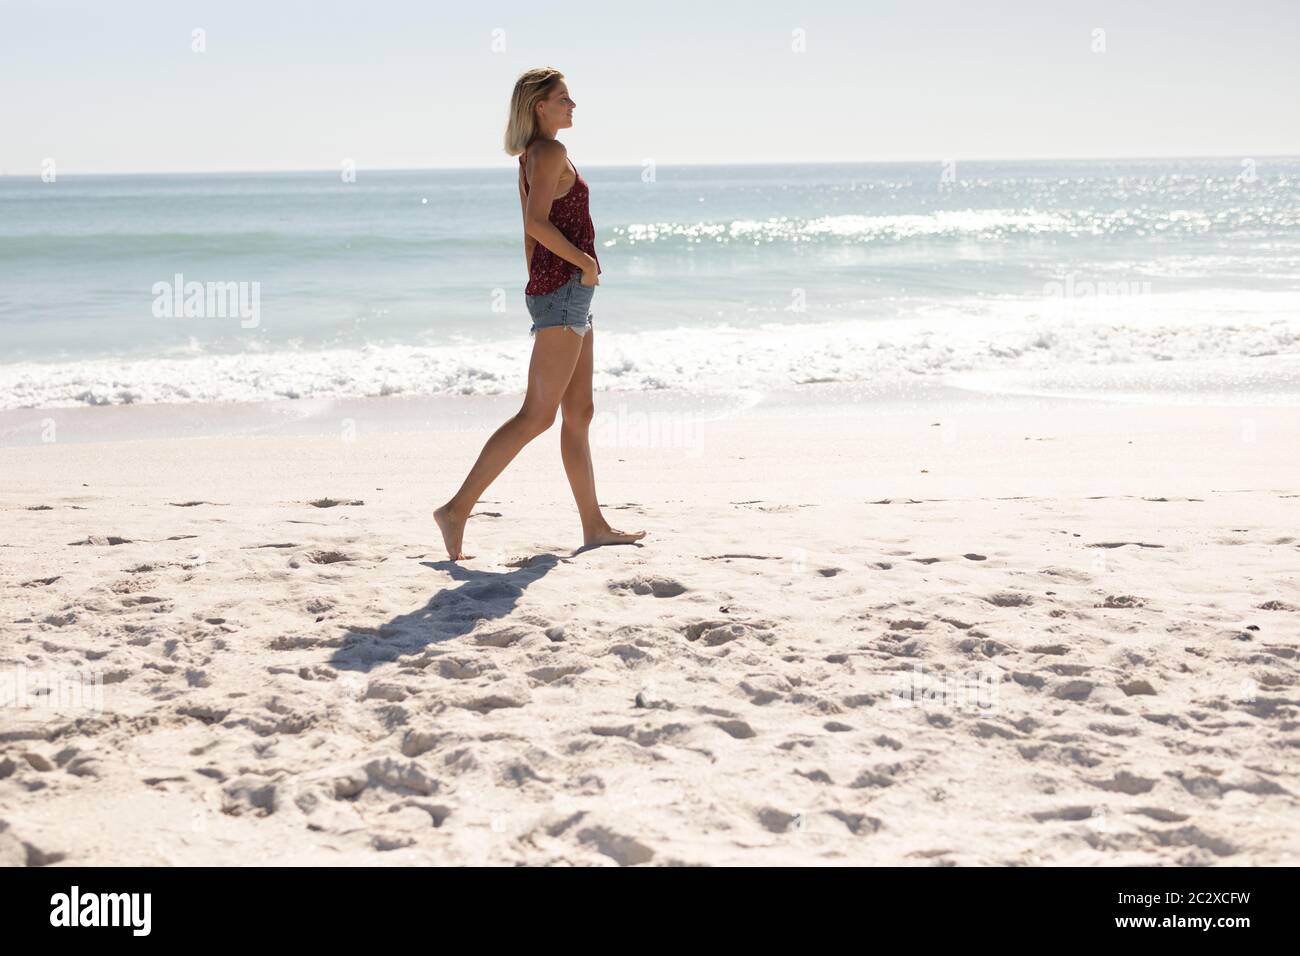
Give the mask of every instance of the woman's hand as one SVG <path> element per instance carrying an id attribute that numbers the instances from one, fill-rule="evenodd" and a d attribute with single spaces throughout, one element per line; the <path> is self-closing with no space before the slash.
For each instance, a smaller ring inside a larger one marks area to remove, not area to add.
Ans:
<path id="1" fill-rule="evenodd" d="M 582 276 L 579 283 L 586 286 L 595 286 L 599 284 L 598 265 L 593 257 L 588 254 L 586 263 L 582 268 Z"/>

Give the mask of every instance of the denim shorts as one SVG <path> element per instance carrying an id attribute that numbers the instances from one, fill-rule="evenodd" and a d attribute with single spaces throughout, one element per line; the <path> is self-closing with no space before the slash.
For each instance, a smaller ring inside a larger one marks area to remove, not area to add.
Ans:
<path id="1" fill-rule="evenodd" d="M 592 314 L 590 310 L 596 286 L 584 286 L 580 281 L 583 273 L 579 270 L 562 286 L 552 292 L 541 295 L 525 295 L 526 306 L 533 321 L 529 336 L 535 335 L 538 329 L 554 327 L 565 327 L 583 337 L 591 327 Z"/>

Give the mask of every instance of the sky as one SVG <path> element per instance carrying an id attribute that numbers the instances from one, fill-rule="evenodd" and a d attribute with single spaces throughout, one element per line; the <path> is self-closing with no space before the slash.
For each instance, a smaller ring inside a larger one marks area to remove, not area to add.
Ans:
<path id="1" fill-rule="evenodd" d="M 543 65 L 562 69 L 576 103 L 575 126 L 559 135 L 585 166 L 683 164 L 1195 156 L 1300 155 L 1300 0 L 1069 2 L 1062 0 L 884 0 L 772 2 L 761 0 L 451 3 L 446 0 L 0 0 L 0 168 L 6 175 L 38 175 L 49 158 L 61 173 L 339 169 L 498 167 L 514 162 L 501 147 L 510 91 L 522 70 Z M 194 30 L 203 30 L 204 50 L 194 51 Z"/>

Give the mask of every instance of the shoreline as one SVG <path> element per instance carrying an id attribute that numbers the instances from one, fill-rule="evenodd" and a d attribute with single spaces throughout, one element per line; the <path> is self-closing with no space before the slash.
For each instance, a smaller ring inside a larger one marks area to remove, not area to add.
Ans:
<path id="1" fill-rule="evenodd" d="M 0 449 L 31 447 L 54 442 L 90 443 L 205 438 L 268 437 L 338 437 L 350 428 L 353 438 L 363 430 L 375 434 L 485 431 L 483 438 L 519 409 L 523 394 L 492 395 L 397 395 L 355 398 L 312 398 L 196 403 L 138 403 L 0 410 Z M 812 383 L 784 389 L 759 388 L 701 392 L 667 388 L 656 390 L 596 390 L 594 431 L 624 428 L 629 420 L 710 422 L 734 417 L 801 415 L 852 419 L 867 410 L 882 414 L 929 410 L 950 415 L 1058 411 L 1067 414 L 1089 410 L 1132 417 L 1176 408 L 1248 416 L 1295 410 L 1286 404 L 1208 401 L 1204 404 L 1163 401 L 1158 393 L 1143 402 L 1116 401 L 1085 395 L 1046 395 L 972 390 L 929 381 L 880 383 L 858 382 Z"/>

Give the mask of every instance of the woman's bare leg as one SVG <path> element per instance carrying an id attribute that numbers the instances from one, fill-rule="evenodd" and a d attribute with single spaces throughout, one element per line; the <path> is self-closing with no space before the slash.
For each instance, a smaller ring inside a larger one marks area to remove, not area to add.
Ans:
<path id="1" fill-rule="evenodd" d="M 597 499 L 594 473 L 589 444 L 589 426 L 595 412 L 592 385 L 594 358 L 594 329 L 590 329 L 583 337 L 582 350 L 561 401 L 562 420 L 561 451 L 565 469 L 579 510 L 584 538 L 584 546 L 629 543 L 645 536 L 645 531 L 628 533 L 611 528 L 602 515 Z"/>
<path id="2" fill-rule="evenodd" d="M 520 411 L 498 428 L 485 444 L 477 460 L 458 491 L 448 502 L 434 512 L 434 517 L 442 533 L 450 559 L 459 560 L 473 557 L 463 553 L 462 543 L 465 524 L 474 506 L 487 488 L 527 443 L 547 430 L 554 422 L 557 410 L 582 348 L 582 343 L 571 331 L 562 327 L 542 328 L 536 332 L 529 368 L 527 393 Z"/>

